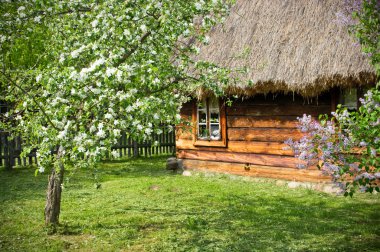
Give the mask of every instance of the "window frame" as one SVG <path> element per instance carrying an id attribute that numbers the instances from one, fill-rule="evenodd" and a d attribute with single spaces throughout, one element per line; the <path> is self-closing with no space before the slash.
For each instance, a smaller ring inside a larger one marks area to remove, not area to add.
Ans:
<path id="1" fill-rule="evenodd" d="M 227 147 L 227 137 L 226 118 L 225 103 L 223 99 L 219 98 L 218 100 L 219 110 L 219 119 L 220 135 L 220 139 L 218 140 L 212 140 L 211 138 L 207 139 L 198 139 L 198 106 L 199 102 L 195 101 L 194 103 L 193 110 L 193 116 L 192 114 L 193 122 L 193 145 L 195 146 L 218 147 Z M 210 123 L 209 120 L 209 112 L 210 114 L 209 101 L 210 97 L 204 99 L 206 99 L 206 116 L 207 120 L 206 125 Z"/>
<path id="2" fill-rule="evenodd" d="M 360 92 L 359 88 L 355 87 L 351 88 L 345 88 L 340 90 L 339 95 L 339 99 L 338 104 L 341 104 L 342 108 L 345 108 L 350 111 L 357 111 L 360 106 L 359 97 L 360 99 Z M 352 97 L 353 96 L 350 97 L 350 96 L 352 92 L 354 96 Z M 349 98 L 352 98 L 354 99 L 350 101 Z"/>

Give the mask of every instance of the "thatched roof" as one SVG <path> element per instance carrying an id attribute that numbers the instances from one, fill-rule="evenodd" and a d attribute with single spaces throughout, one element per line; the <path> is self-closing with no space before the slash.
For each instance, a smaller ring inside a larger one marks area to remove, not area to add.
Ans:
<path id="1" fill-rule="evenodd" d="M 375 73 L 353 38 L 348 34 L 347 28 L 337 23 L 336 13 L 341 10 L 344 1 L 336 0 L 304 0 L 300 1 L 290 0 L 237 0 L 224 24 L 216 27 L 210 32 L 210 44 L 201 48 L 200 58 L 228 67 L 237 68 L 248 67 L 248 73 L 238 75 L 241 79 L 238 84 L 230 86 L 230 93 L 241 93 L 246 95 L 279 91 L 286 92 L 296 92 L 306 96 L 314 96 L 334 86 L 352 86 L 373 84 L 375 80 Z M 248 80 L 252 80 L 253 86 L 248 86 Z"/>

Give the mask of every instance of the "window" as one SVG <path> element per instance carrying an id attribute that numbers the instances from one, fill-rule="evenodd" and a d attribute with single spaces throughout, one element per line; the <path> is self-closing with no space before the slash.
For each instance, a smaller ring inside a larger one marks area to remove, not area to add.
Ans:
<path id="1" fill-rule="evenodd" d="M 207 146 L 212 146 L 225 147 L 226 143 L 225 139 L 226 133 L 224 104 L 220 102 L 216 97 L 204 99 L 196 104 L 196 108 L 194 108 L 196 121 L 195 122 L 196 127 L 194 137 L 195 140 L 194 145 Z"/>
<path id="2" fill-rule="evenodd" d="M 198 113 L 197 131 L 198 135 L 197 136 L 198 139 L 207 140 L 221 140 L 220 127 L 220 112 L 219 105 L 218 101 L 214 98 L 215 99 L 205 99 L 201 102 L 198 103 L 197 115 Z"/>
<path id="3" fill-rule="evenodd" d="M 339 99 L 339 104 L 346 108 L 350 111 L 357 110 L 358 106 L 358 90 L 355 88 L 350 88 L 348 89 L 343 89 L 340 94 Z"/>

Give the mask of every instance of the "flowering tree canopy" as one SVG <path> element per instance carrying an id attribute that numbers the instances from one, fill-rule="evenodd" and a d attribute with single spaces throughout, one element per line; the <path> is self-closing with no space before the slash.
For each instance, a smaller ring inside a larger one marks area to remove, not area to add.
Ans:
<path id="1" fill-rule="evenodd" d="M 198 51 L 199 42 L 208 43 L 206 32 L 226 14 L 228 5 L 220 0 L 180 1 L 163 0 L 105 1 L 48 1 L 37 0 L 33 1 L 1 1 L 0 41 L 1 73 L 0 78 L 2 95 L 8 103 L 13 105 L 10 113 L 2 121 L 4 127 L 15 128 L 27 138 L 30 145 L 25 151 L 38 146 L 39 168 L 41 172 L 55 160 L 50 151 L 60 145 L 65 155 L 61 156 L 65 163 L 67 157 L 81 166 L 89 166 L 100 159 L 118 139 L 122 130 L 135 137 L 147 139 L 153 132 L 161 133 L 156 126 L 164 123 L 171 124 L 179 120 L 179 107 L 185 100 L 183 95 L 201 83 L 218 92 L 221 90 L 220 80 L 224 81 L 227 71 L 206 62 L 195 62 L 191 56 Z"/>
<path id="2" fill-rule="evenodd" d="M 301 140 L 293 142 L 290 138 L 286 143 L 294 150 L 296 156 L 302 161 L 299 167 L 303 168 L 312 165 L 317 165 L 326 174 L 331 175 L 333 181 L 338 182 L 345 191 L 345 195 L 352 195 L 358 187 L 367 192 L 380 191 L 380 81 L 375 88 L 370 89 L 360 101 L 361 105 L 357 111 L 350 112 L 339 105 L 337 111 L 333 112 L 331 117 L 325 115 L 320 117 L 320 123 L 306 115 L 299 119 L 299 129 L 306 134 Z M 375 0 L 345 0 L 345 10 L 337 14 L 339 21 L 348 27 L 350 33 L 354 35 L 362 47 L 362 51 L 368 56 L 378 76 L 380 75 L 380 2 Z"/>
<path id="3" fill-rule="evenodd" d="M 63 0 L 51 1 L 41 0 L 25 1 L 1 0 L 0 11 L 0 99 L 10 104 L 11 110 L 0 118 L 0 127 L 22 135 L 25 142 L 24 154 L 36 147 L 40 172 L 53 167 L 49 180 L 45 220 L 47 224 L 57 224 L 60 210 L 60 198 L 64 167 L 68 164 L 73 164 L 77 167 L 91 167 L 109 152 L 120 136 L 122 129 L 134 138 L 147 139 L 154 133 L 160 133 L 159 125 L 176 123 L 180 119 L 179 110 L 187 95 L 200 85 L 220 94 L 228 79 L 228 71 L 207 62 L 197 60 L 193 55 L 199 52 L 200 43 L 208 43 L 207 32 L 228 13 L 228 0 L 175 1 L 169 0 Z M 117 152 L 112 152 L 113 156 L 117 157 Z M 51 155 L 54 149 L 57 155 Z"/>

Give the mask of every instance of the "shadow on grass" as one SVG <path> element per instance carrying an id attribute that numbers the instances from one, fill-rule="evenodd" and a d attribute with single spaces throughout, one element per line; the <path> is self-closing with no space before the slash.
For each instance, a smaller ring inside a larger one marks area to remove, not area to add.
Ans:
<path id="1" fill-rule="evenodd" d="M 175 172 L 165 170 L 165 161 L 169 156 L 161 155 L 147 158 L 143 157 L 106 161 L 99 163 L 100 169 L 97 169 L 95 173 L 93 169 L 80 169 L 71 174 L 69 168 L 65 175 L 65 183 L 67 183 L 70 188 L 80 189 L 86 186 L 96 183 L 94 179 L 94 173 L 98 177 L 100 182 L 101 182 L 111 179 L 116 179 L 130 177 L 147 177 L 170 176 L 177 174 Z M 47 186 L 48 176 L 48 172 L 41 174 L 35 175 L 36 166 L 28 166 L 24 167 L 20 166 L 7 171 L 4 167 L 0 167 L 0 203 L 7 200 L 30 199 L 34 199 L 41 198 Z M 78 181 L 85 182 L 78 184 Z"/>
<path id="2" fill-rule="evenodd" d="M 101 193 L 90 201 L 91 194 L 85 190 L 71 194 L 70 205 L 75 207 L 68 214 L 69 221 L 60 226 L 59 234 L 63 236 L 79 236 L 84 233 L 95 234 L 101 240 L 114 245 L 114 250 L 120 250 L 128 240 L 131 244 L 146 246 L 146 250 L 157 251 L 250 251 L 254 250 L 263 251 L 269 250 L 284 251 L 376 251 L 380 246 L 380 207 L 364 200 L 347 200 L 341 197 L 334 197 L 307 191 L 288 191 L 268 186 L 254 186 L 249 183 L 230 182 L 226 179 L 200 180 L 176 177 L 172 185 L 164 185 L 156 191 L 146 189 L 145 194 L 137 190 L 124 199 L 117 193 L 125 191 L 118 187 L 114 189 L 115 195 Z M 19 168 L 9 172 L 0 170 L 0 198 L 2 203 L 7 200 L 28 199 L 42 198 L 46 187 L 46 175 L 33 177 L 33 168 Z M 148 159 L 141 158 L 116 161 L 104 162 L 98 172 L 106 181 L 125 177 L 133 178 L 173 176 L 171 172 L 165 171 L 165 156 Z M 89 171 L 78 171 L 77 184 L 92 183 L 90 179 L 81 180 L 81 176 L 87 178 Z M 86 213 L 78 207 L 82 204 L 86 204 Z M 119 196 L 111 201 L 105 197 Z M 180 191 L 171 190 L 173 186 Z"/>
<path id="3" fill-rule="evenodd" d="M 36 169 L 36 166 L 28 166 L 26 167 L 17 167 L 10 170 L 0 169 L 0 201 L 12 200 L 25 199 L 32 199 L 38 197 L 46 186 L 47 184 L 47 175 L 43 174 L 44 175 L 33 176 Z"/>
<path id="4" fill-rule="evenodd" d="M 221 215 L 209 224 L 217 230 L 225 230 L 226 224 L 230 227 L 229 237 L 233 242 L 227 245 L 227 250 L 242 251 L 252 248 L 263 250 L 270 248 L 278 250 L 314 250 L 319 251 L 328 249 L 333 250 L 360 250 L 364 248 L 368 250 L 375 250 L 380 247 L 379 236 L 379 226 L 380 214 L 373 205 L 356 202 L 348 203 L 343 206 L 334 206 L 325 201 L 321 201 L 313 203 L 304 200 L 280 197 L 268 198 L 247 199 L 246 197 L 230 196 L 228 200 L 233 203 L 221 211 Z M 200 238 L 206 235 L 204 229 L 200 229 L 193 237 L 192 241 L 200 247 L 204 247 L 207 242 Z M 377 234 L 359 242 L 354 237 L 367 232 Z M 356 209 L 356 214 L 352 213 L 352 209 Z M 372 231 L 367 230 L 371 226 Z"/>
<path id="5" fill-rule="evenodd" d="M 166 159 L 172 156 L 169 155 L 167 156 L 155 156 L 147 158 L 143 157 L 108 161 L 102 163 L 101 166 L 104 168 L 98 171 L 100 176 L 105 175 L 119 177 L 132 177 L 136 178 L 141 177 L 146 177 L 169 176 L 177 174 L 171 171 L 166 170 Z"/>
<path id="6" fill-rule="evenodd" d="M 343 206 L 334 206 L 325 201 L 314 204 L 300 200 L 293 200 L 284 198 L 260 199 L 252 199 L 242 196 L 232 195 L 222 201 L 219 211 L 209 212 L 204 208 L 172 209 L 142 207 L 144 208 L 134 207 L 127 209 L 131 212 L 148 213 L 152 221 L 148 224 L 144 222 L 130 222 L 124 227 L 134 225 L 137 230 L 144 232 L 152 232 L 148 227 L 154 227 L 153 232 L 166 229 L 175 230 L 169 237 L 163 238 L 164 242 L 158 243 L 151 246 L 152 251 L 168 250 L 166 238 L 176 241 L 175 246 L 181 251 L 211 251 L 215 250 L 228 251 L 276 250 L 283 251 L 376 251 L 380 246 L 380 228 L 379 223 L 380 217 L 379 206 L 357 202 L 348 203 Z M 158 216 L 166 221 L 154 223 L 153 219 L 157 219 Z M 104 229 L 116 227 L 103 225 Z M 123 213 L 128 215 L 128 210 Z M 355 214 L 351 212 L 355 209 Z"/>

